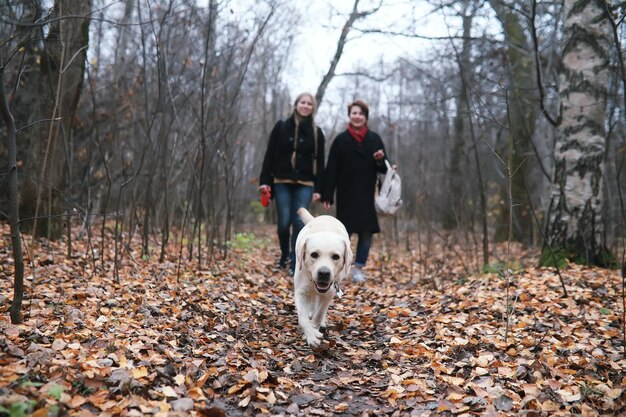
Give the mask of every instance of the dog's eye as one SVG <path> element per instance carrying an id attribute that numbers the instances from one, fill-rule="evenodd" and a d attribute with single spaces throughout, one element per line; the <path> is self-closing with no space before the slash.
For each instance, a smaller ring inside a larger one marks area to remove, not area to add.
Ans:
<path id="1" fill-rule="evenodd" d="M 316 252 L 312 252 L 310 256 L 314 259 L 317 259 L 319 256 L 320 255 Z"/>
<path id="2" fill-rule="evenodd" d="M 332 257 L 333 260 L 336 261 L 340 259 L 340 255 L 336 254 L 333 254 Z"/>

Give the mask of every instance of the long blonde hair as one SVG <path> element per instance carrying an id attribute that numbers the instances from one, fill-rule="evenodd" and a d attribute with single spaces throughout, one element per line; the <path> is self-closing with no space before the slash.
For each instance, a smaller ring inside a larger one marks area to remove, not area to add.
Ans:
<path id="1" fill-rule="evenodd" d="M 296 154 L 299 128 L 299 124 L 301 116 L 297 113 L 297 105 L 300 100 L 305 97 L 310 97 L 313 107 L 312 112 L 310 116 L 313 133 L 314 144 L 313 165 L 313 175 L 316 176 L 317 172 L 317 164 L 318 136 L 317 127 L 315 123 L 314 115 L 317 108 L 317 103 L 314 95 L 308 92 L 302 92 L 296 96 L 296 98 L 294 102 L 292 115 L 294 116 L 295 127 L 294 140 L 294 148 L 292 153 L 291 162 L 293 168 L 295 169 L 296 163 Z"/>

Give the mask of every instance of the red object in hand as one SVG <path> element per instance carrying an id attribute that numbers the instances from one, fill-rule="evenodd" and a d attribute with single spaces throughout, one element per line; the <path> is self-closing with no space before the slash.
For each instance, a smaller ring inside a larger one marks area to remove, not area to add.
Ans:
<path id="1" fill-rule="evenodd" d="M 269 187 L 265 187 L 261 189 L 261 204 L 263 207 L 267 207 L 269 205 L 271 196 L 271 192 Z"/>

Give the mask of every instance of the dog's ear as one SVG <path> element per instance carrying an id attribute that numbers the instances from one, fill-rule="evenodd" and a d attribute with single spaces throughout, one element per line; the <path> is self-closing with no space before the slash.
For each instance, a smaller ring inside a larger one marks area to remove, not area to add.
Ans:
<path id="1" fill-rule="evenodd" d="M 348 274 L 352 263 L 353 254 L 351 248 L 350 241 L 348 240 L 344 240 L 344 258 L 343 256 L 344 263 L 342 269 L 343 274 L 346 275 Z"/>
<path id="2" fill-rule="evenodd" d="M 304 241 L 299 252 L 301 258 L 299 264 L 299 270 L 302 270 L 306 257 L 306 248 L 307 240 L 304 240 Z"/>

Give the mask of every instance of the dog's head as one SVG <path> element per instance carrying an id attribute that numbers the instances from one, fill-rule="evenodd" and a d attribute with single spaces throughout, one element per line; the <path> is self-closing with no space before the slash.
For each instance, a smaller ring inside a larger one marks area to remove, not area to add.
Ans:
<path id="1" fill-rule="evenodd" d="M 302 243 L 302 246 L 298 252 L 300 259 L 298 259 L 298 267 L 301 271 L 304 268 L 310 275 L 315 285 L 316 289 L 319 293 L 325 293 L 330 289 L 334 282 L 339 283 L 348 272 L 352 261 L 352 253 L 349 240 L 335 233 L 323 231 L 309 235 Z"/>

